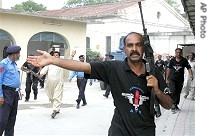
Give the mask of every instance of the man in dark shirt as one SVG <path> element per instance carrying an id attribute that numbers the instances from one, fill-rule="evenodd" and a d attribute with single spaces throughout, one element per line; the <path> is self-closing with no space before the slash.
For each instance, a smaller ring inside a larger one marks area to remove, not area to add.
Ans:
<path id="1" fill-rule="evenodd" d="M 104 97 L 108 98 L 109 94 L 110 96 L 111 89 L 109 85 L 107 83 L 106 88 L 105 94 L 103 94 Z M 114 56 L 110 54 L 108 59 L 105 61 L 110 61 L 114 60 Z"/>
<path id="2" fill-rule="evenodd" d="M 155 128 L 154 115 L 150 115 L 150 95 L 151 97 L 150 87 L 152 87 L 162 107 L 166 109 L 170 109 L 172 105 L 173 101 L 170 95 L 165 92 L 171 92 L 164 90 L 169 90 L 166 85 L 165 81 L 159 71 L 157 69 L 155 75 L 149 75 L 146 71 L 145 62 L 146 61 L 142 59 L 144 51 L 144 42 L 141 34 L 135 32 L 131 32 L 125 37 L 124 42 L 124 50 L 127 56 L 124 61 L 116 61 L 118 60 L 97 62 L 86 63 L 72 60 L 72 61 L 67 60 L 63 59 L 52 58 L 47 52 L 38 50 L 38 52 L 42 56 L 29 56 L 27 61 L 37 66 L 42 66 L 50 64 L 56 65 L 70 70 L 84 71 L 86 78 L 95 78 L 104 82 L 110 85 L 111 91 L 113 98 L 115 107 L 115 111 L 112 119 L 108 134 L 110 136 L 155 136 Z"/>
<path id="3" fill-rule="evenodd" d="M 170 60 L 170 55 L 169 57 L 167 54 L 166 59 L 164 62 L 165 66 L 165 71 L 167 66 L 168 65 Z"/>
<path id="4" fill-rule="evenodd" d="M 158 60 L 156 60 L 155 65 L 161 73 L 165 79 L 164 73 L 165 71 L 165 64 L 163 60 L 162 59 L 162 55 L 158 55 Z"/>
<path id="5" fill-rule="evenodd" d="M 170 89 L 173 94 L 174 101 L 172 107 L 171 111 L 174 113 L 180 110 L 178 106 L 178 105 L 180 101 L 180 95 L 182 90 L 184 79 L 184 71 L 185 67 L 187 68 L 192 80 L 193 80 L 193 76 L 192 72 L 191 67 L 187 59 L 183 57 L 182 56 L 182 49 L 178 48 L 176 48 L 175 53 L 175 57 L 171 59 L 167 67 L 166 76 L 166 82 L 169 86 Z"/>
<path id="6" fill-rule="evenodd" d="M 34 100 L 38 99 L 37 98 L 38 90 L 38 84 L 39 78 L 37 77 L 40 69 L 39 67 L 36 67 L 31 64 L 27 62 L 26 62 L 21 66 L 21 70 L 27 73 L 26 82 L 26 86 L 25 91 L 26 95 L 25 98 L 25 102 L 28 102 L 30 98 L 31 88 L 32 88 L 34 95 Z M 37 76 L 33 75 L 32 72 L 32 71 L 37 74 Z"/>

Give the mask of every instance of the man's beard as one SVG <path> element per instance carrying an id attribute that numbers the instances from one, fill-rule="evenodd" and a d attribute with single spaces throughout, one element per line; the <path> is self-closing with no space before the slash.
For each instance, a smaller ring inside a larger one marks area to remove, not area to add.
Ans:
<path id="1" fill-rule="evenodd" d="M 141 58 L 137 59 L 132 59 L 131 57 L 127 58 L 131 61 L 130 62 L 134 63 L 138 63 L 141 62 Z"/>
<path id="2" fill-rule="evenodd" d="M 19 60 L 19 56 L 15 55 L 14 57 L 15 61 L 18 61 Z"/>

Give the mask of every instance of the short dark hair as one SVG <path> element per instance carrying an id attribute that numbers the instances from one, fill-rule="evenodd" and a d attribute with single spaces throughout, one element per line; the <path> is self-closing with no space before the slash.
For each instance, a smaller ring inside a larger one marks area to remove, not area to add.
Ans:
<path id="1" fill-rule="evenodd" d="M 195 59 L 195 53 L 193 52 L 189 53 L 191 54 L 193 59 Z"/>
<path id="2" fill-rule="evenodd" d="M 114 59 L 114 56 L 110 54 L 109 57 L 110 59 Z"/>
<path id="3" fill-rule="evenodd" d="M 55 53 L 59 53 L 58 54 L 60 57 L 60 52 L 58 51 L 52 51 L 49 53 L 53 56 Z"/>
<path id="4" fill-rule="evenodd" d="M 191 52 L 192 56 L 196 57 L 195 56 L 195 53 L 193 52 Z"/>
<path id="5" fill-rule="evenodd" d="M 59 51 L 54 51 L 53 54 L 54 56 L 55 52 L 56 54 L 57 52 L 60 57 L 60 52 Z"/>
<path id="6" fill-rule="evenodd" d="M 182 53 L 182 49 L 180 48 L 176 48 L 175 51 L 180 50 Z"/>
<path id="7" fill-rule="evenodd" d="M 50 51 L 50 53 L 49 53 L 52 57 L 53 55 L 53 51 Z"/>
<path id="8" fill-rule="evenodd" d="M 131 32 L 129 33 L 125 36 L 123 42 L 125 47 L 126 43 L 126 40 L 128 36 L 132 34 L 136 34 L 140 36 L 141 37 L 142 37 L 142 43 L 140 44 L 144 45 L 144 40 L 142 36 L 140 33 L 136 32 Z"/>
<path id="9" fill-rule="evenodd" d="M 82 58 L 86 57 L 84 55 L 80 55 L 79 58 L 80 58 L 84 57 Z"/>

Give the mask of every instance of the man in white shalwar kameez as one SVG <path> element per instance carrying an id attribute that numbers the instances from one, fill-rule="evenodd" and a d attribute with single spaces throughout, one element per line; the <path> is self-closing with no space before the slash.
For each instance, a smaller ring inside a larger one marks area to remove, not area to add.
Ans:
<path id="1" fill-rule="evenodd" d="M 185 78 L 183 88 L 183 92 L 185 93 L 184 98 L 185 98 L 189 97 L 187 96 L 190 95 L 190 99 L 193 100 L 195 100 L 195 53 L 190 53 L 188 57 L 189 59 L 188 61 L 191 66 L 191 67 L 193 74 L 194 77 L 193 80 L 191 79 L 189 74 L 187 74 L 189 73 L 185 71 Z"/>
<path id="2" fill-rule="evenodd" d="M 51 102 L 53 110 L 53 114 L 52 112 L 51 116 L 53 119 L 56 115 L 56 114 L 60 113 L 60 107 L 62 103 L 63 93 L 63 87 L 64 83 L 63 76 L 63 68 L 57 67 L 59 66 L 51 65 L 47 65 L 49 66 L 45 66 L 40 72 L 41 77 L 42 76 L 47 74 L 47 82 L 44 89 L 46 93 L 49 98 L 50 103 Z M 52 56 L 60 58 L 60 52 L 56 51 L 53 51 L 52 54 Z"/>

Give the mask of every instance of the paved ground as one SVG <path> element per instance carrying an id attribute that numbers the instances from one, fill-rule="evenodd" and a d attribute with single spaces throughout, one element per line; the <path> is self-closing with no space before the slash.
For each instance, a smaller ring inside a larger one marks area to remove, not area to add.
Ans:
<path id="1" fill-rule="evenodd" d="M 19 102 L 19 107 L 15 129 L 15 136 L 21 136 L 25 135 L 30 136 L 34 135 L 41 136 L 45 135 L 58 136 L 66 135 L 71 136 L 107 136 L 107 132 L 112 118 L 114 106 L 113 105 L 113 101 L 111 96 L 107 99 L 101 95 L 105 92 L 99 88 L 99 82 L 95 82 L 92 86 L 87 85 L 86 92 L 87 106 L 77 109 L 75 108 L 78 91 L 76 84 L 73 80 L 71 83 L 66 82 L 64 86 L 64 91 L 63 104 L 61 109 L 61 113 L 56 116 L 54 120 L 51 117 L 52 109 L 47 97 L 43 89 L 39 89 L 38 99 L 33 101 L 33 94 L 31 94 L 32 99 L 28 102 L 24 102 L 24 99 Z M 184 99 L 182 95 L 180 105 L 181 111 L 176 113 L 177 114 L 172 114 L 171 111 L 162 109 L 162 116 L 156 119 L 157 130 L 157 136 L 195 136 L 195 102 L 188 99 Z M 23 91 L 24 92 L 25 85 L 22 85 Z"/>

